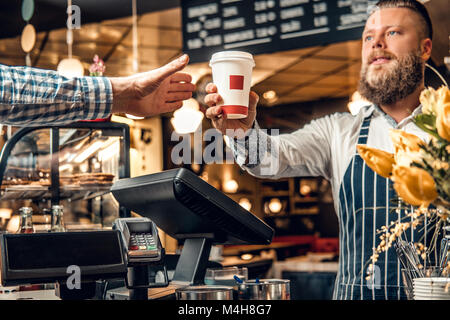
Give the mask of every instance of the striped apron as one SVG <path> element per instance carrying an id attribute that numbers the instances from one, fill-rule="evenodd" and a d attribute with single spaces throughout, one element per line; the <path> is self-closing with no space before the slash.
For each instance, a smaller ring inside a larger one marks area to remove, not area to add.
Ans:
<path id="1" fill-rule="evenodd" d="M 387 252 L 381 252 L 375 265 L 373 279 L 366 280 L 367 272 L 373 252 L 373 248 L 377 247 L 380 242 L 380 234 L 375 233 L 383 226 L 388 226 L 394 220 L 401 220 L 405 222 L 406 211 L 398 209 L 395 203 L 396 193 L 391 180 L 380 176 L 367 166 L 354 147 L 355 153 L 346 171 L 342 182 L 340 186 L 339 197 L 340 204 L 338 213 L 340 234 L 339 257 L 339 268 L 334 288 L 333 299 L 395 300 L 406 299 L 401 276 L 401 265 L 395 252 L 395 248 L 391 247 Z M 372 115 L 368 115 L 363 121 L 358 138 L 358 144 L 366 144 Z M 411 228 L 406 231 L 406 235 L 403 239 L 409 241 L 416 241 L 420 239 L 418 231 Z"/>

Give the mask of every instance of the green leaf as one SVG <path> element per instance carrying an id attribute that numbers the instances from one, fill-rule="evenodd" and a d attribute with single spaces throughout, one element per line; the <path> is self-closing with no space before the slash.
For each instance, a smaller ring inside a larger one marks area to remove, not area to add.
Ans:
<path id="1" fill-rule="evenodd" d="M 414 119 L 414 120 L 416 124 L 418 123 L 422 124 L 427 125 L 432 128 L 436 128 L 436 116 L 431 114 L 422 114 L 424 113 L 417 115 Z"/>
<path id="2" fill-rule="evenodd" d="M 413 120 L 416 125 L 424 131 L 435 137 L 439 139 L 443 139 L 438 135 L 437 131 L 436 126 L 436 116 L 429 114 L 419 114 Z"/>

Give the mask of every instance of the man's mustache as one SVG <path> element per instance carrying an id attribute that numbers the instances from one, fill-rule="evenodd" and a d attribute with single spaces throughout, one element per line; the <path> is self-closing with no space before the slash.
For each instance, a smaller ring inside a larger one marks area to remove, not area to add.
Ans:
<path id="1" fill-rule="evenodd" d="M 387 58 L 391 60 L 395 60 L 398 58 L 394 54 L 384 50 L 375 50 L 377 51 L 373 51 L 369 56 L 366 61 L 366 63 L 370 65 L 377 57 L 382 57 Z"/>

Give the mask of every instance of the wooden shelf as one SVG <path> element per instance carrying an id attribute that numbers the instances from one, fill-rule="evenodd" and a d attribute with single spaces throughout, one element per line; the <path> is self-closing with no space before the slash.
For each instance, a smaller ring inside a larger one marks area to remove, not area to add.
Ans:
<path id="1" fill-rule="evenodd" d="M 314 203 L 319 201 L 320 200 L 316 197 L 305 198 L 305 197 L 294 196 L 293 200 L 295 201 L 293 202 L 304 203 Z"/>
<path id="2" fill-rule="evenodd" d="M 50 199 L 52 195 L 49 186 L 27 185 L 14 185 L 12 186 L 7 186 L 1 190 L 0 195 L 1 200 L 18 200 L 31 199 L 33 200 Z M 110 192 L 111 185 L 94 185 L 88 186 L 69 185 L 60 187 L 60 199 L 71 199 L 71 201 L 84 200 L 91 199 L 106 194 Z"/>
<path id="3" fill-rule="evenodd" d="M 288 213 L 283 213 L 279 214 L 265 214 L 264 218 L 289 218 L 291 215 Z"/>
<path id="4" fill-rule="evenodd" d="M 261 195 L 261 197 L 275 197 L 290 196 L 290 195 L 289 191 L 279 191 L 265 192 L 263 191 Z"/>
<path id="5" fill-rule="evenodd" d="M 306 209 L 299 209 L 291 210 L 291 216 L 294 215 L 316 215 L 320 213 L 319 208 L 316 209 L 318 210 Z"/>
<path id="6" fill-rule="evenodd" d="M 241 191 L 234 193 L 227 193 L 229 192 L 221 191 L 228 196 L 253 196 L 253 193 L 249 191 Z"/>

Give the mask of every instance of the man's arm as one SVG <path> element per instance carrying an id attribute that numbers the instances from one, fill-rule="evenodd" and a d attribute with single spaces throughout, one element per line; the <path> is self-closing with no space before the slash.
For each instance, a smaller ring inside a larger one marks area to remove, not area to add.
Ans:
<path id="1" fill-rule="evenodd" d="M 80 120 L 89 120 L 108 117 L 112 112 L 119 113 L 126 113 L 146 117 L 173 111 L 181 107 L 184 100 L 191 98 L 195 88 L 190 75 L 178 72 L 186 66 L 189 60 L 188 55 L 184 55 L 159 68 L 131 76 L 110 78 L 102 77 L 89 77 L 67 78 L 60 75 L 55 71 L 26 67 L 15 67 L 0 65 L 0 123 L 15 125 L 29 125 L 62 124 Z"/>
<path id="2" fill-rule="evenodd" d="M 0 122 L 5 124 L 18 125 L 41 125 L 51 123 L 61 124 L 81 120 L 103 118 L 107 117 L 111 112 L 113 98 L 111 84 L 107 78 L 97 77 L 66 78 L 51 70 L 25 67 L 13 67 L 0 65 Z"/>
<path id="3" fill-rule="evenodd" d="M 313 121 L 300 130 L 290 134 L 279 135 L 275 130 L 260 130 L 256 121 L 256 110 L 259 96 L 251 90 L 249 95 L 248 116 L 243 119 L 228 119 L 224 113 L 221 104 L 223 100 L 214 84 L 210 83 L 206 87 L 205 103 L 208 107 L 205 115 L 211 120 L 214 127 L 225 135 L 225 141 L 232 150 L 237 163 L 251 174 L 258 177 L 274 179 L 293 176 L 323 176 L 330 179 L 331 142 L 333 135 L 333 131 L 336 115 L 329 116 Z"/>
<path id="4" fill-rule="evenodd" d="M 334 123 L 336 115 L 331 115 L 313 121 L 302 128 L 292 133 L 279 135 L 275 130 L 266 130 L 260 129 L 256 120 L 253 128 L 248 131 L 245 139 L 232 139 L 226 135 L 226 142 L 233 152 L 236 162 L 244 169 L 254 176 L 264 178 L 276 179 L 295 176 L 322 176 L 330 180 L 331 176 L 330 160 L 331 158 L 331 145 Z"/>
<path id="5" fill-rule="evenodd" d="M 195 91 L 195 85 L 191 83 L 192 77 L 188 74 L 179 72 L 187 65 L 189 58 L 186 54 L 178 58 L 159 68 L 127 77 L 110 78 L 114 97 L 113 112 L 122 113 L 126 113 L 145 117 L 174 111 L 182 106 L 183 101 L 192 97 L 192 92 Z"/>

